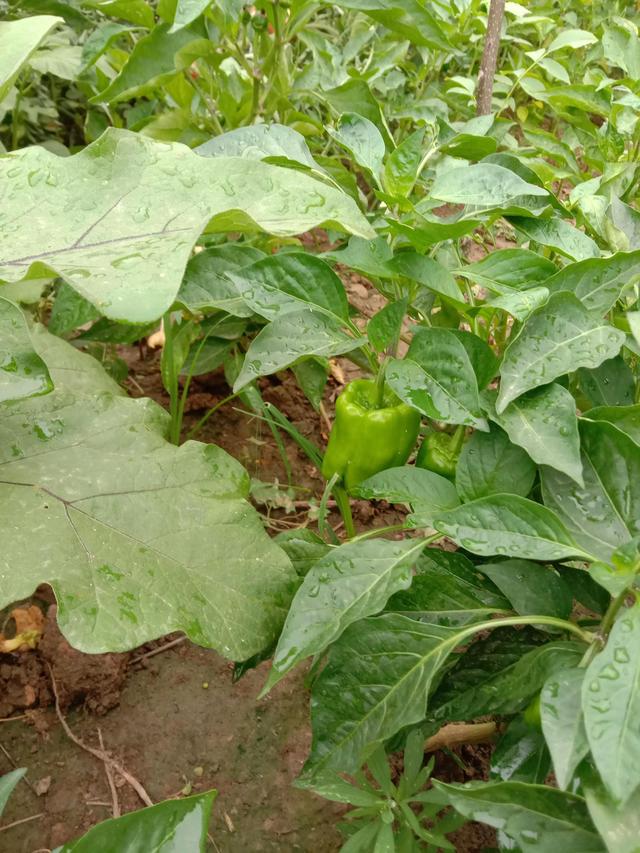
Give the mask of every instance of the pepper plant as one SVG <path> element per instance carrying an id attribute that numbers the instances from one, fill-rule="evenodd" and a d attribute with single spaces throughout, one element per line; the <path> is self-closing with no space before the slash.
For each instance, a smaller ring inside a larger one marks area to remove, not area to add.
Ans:
<path id="1" fill-rule="evenodd" d="M 638 29 L 624 2 L 613 11 L 582 4 L 508 4 L 492 114 L 475 117 L 468 68 L 478 63 L 483 16 L 478 2 L 423 5 L 395 3 L 267 4 L 234 19 L 232 5 L 207 3 L 109 4 L 119 22 L 103 20 L 106 3 L 55 4 L 67 18 L 24 18 L 20 2 L 1 25 L 0 88 L 12 124 L 2 128 L 13 152 L 0 158 L 0 360 L 1 504 L 9 532 L 0 570 L 0 607 L 30 594 L 41 581 L 55 588 L 61 630 L 85 651 L 124 650 L 174 629 L 248 667 L 275 649 L 265 693 L 299 663 L 313 659 L 311 713 L 314 742 L 298 783 L 330 796 L 368 766 L 385 796 L 366 789 L 364 845 L 418 850 L 432 828 L 412 823 L 412 790 L 383 773 L 383 752 L 409 744 L 412 783 L 426 781 L 418 745 L 446 723 L 494 716 L 501 726 L 487 781 L 463 786 L 436 780 L 419 803 L 494 825 L 500 848 L 623 852 L 637 849 L 640 778 L 640 607 L 636 590 L 640 564 L 640 232 L 638 206 Z M 292 434 L 324 475 L 344 517 L 347 540 L 341 543 L 321 514 L 320 534 L 302 530 L 270 542 L 249 504 L 246 472 L 219 448 L 179 439 L 190 377 L 224 364 L 231 395 L 244 395 L 261 409 L 255 381 L 290 367 L 313 406 L 322 399 L 332 358 L 357 363 L 363 376 L 341 389 L 325 456 L 273 409 L 271 422 Z M 64 34 L 86 63 L 74 82 L 86 103 L 84 149 L 68 133 L 66 151 L 17 146 L 41 128 L 23 119 L 31 97 L 50 81 L 38 55 L 52 32 Z M 169 416 L 149 400 L 130 400 L 94 359 L 77 351 L 85 342 L 134 342 L 164 317 L 162 372 L 171 400 Z M 353 499 L 397 503 L 402 522 L 356 535 L 349 505 Z M 357 316 L 340 273 L 363 274 L 386 301 L 379 313 Z M 332 246 L 313 254 L 295 237 L 324 226 Z"/>

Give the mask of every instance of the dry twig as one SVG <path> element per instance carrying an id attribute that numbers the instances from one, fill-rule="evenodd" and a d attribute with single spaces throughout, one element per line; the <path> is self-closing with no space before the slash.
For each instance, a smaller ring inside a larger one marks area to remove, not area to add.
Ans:
<path id="1" fill-rule="evenodd" d="M 40 814 L 33 815 L 29 817 L 18 820 L 0 827 L 0 833 L 10 829 L 15 827 L 40 818 L 44 817 L 45 813 L 38 813 Z"/>
<path id="2" fill-rule="evenodd" d="M 188 637 L 183 636 L 166 643 L 154 649 L 131 660 L 129 665 L 133 665 L 154 656 L 163 652 L 184 642 Z"/>
<path id="3" fill-rule="evenodd" d="M 119 817 L 121 813 L 116 787 L 111 766 L 108 762 L 104 762 L 104 767 L 112 799 L 112 806 L 113 818 Z M 104 744 L 101 730 L 98 726 L 98 737 L 101 749 L 104 753 Z"/>
<path id="4" fill-rule="evenodd" d="M 101 761 L 110 765 L 136 792 L 145 805 L 152 806 L 153 802 L 140 782 L 119 763 L 103 750 L 96 749 L 87 745 L 73 733 L 68 724 L 61 711 L 57 686 L 51 665 L 47 662 L 47 666 L 49 671 L 52 687 L 54 693 L 56 714 L 67 736 L 78 746 L 85 751 L 93 755 Z"/>
<path id="5" fill-rule="evenodd" d="M 471 724 L 448 724 L 444 726 L 435 734 L 426 741 L 425 752 L 433 752 L 443 748 L 472 743 L 486 742 L 492 740 L 498 730 L 496 722 L 486 722 Z"/>

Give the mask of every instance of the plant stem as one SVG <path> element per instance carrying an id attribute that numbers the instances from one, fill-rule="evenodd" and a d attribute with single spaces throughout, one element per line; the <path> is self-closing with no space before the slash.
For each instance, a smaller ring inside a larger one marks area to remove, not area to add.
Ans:
<path id="1" fill-rule="evenodd" d="M 337 505 L 343 519 L 345 527 L 345 531 L 349 540 L 353 539 L 355 535 L 355 531 L 351 509 L 349 496 L 344 488 L 334 484 L 333 491 Z"/>
<path id="2" fill-rule="evenodd" d="M 379 367 L 376 379 L 376 408 L 380 409 L 384 408 L 385 377 L 387 365 L 388 365 L 389 357 L 385 355 Z"/>
<path id="3" fill-rule="evenodd" d="M 627 587 L 613 599 L 609 605 L 598 630 L 594 636 L 595 640 L 585 654 L 579 665 L 581 668 L 586 668 L 596 655 L 605 647 L 607 639 L 618 613 L 630 592 L 631 587 Z"/>
<path id="4" fill-rule="evenodd" d="M 163 316 L 163 327 L 165 338 L 162 357 L 166 360 L 167 368 L 166 372 L 167 380 L 167 384 L 166 389 L 169 394 L 170 402 L 170 414 L 171 420 L 170 424 L 169 437 L 170 442 L 176 445 L 179 444 L 181 425 L 179 416 L 180 408 L 178 378 L 174 363 L 173 342 L 173 327 L 170 310 Z"/>
<path id="5" fill-rule="evenodd" d="M 404 524 L 394 524 L 369 530 L 354 537 L 352 541 L 361 541 L 388 533 L 409 530 L 413 530 L 416 528 L 411 528 Z M 427 540 L 420 540 L 425 544 L 426 544 L 434 539 L 428 536 Z M 441 538 L 441 534 L 438 534 L 436 538 Z"/>
<path id="6" fill-rule="evenodd" d="M 569 621 L 549 616 L 528 615 L 522 616 L 505 617 L 474 624 L 459 634 L 457 638 L 458 645 L 462 645 L 465 638 L 471 636 L 476 632 L 502 627 L 521 625 L 548 625 L 572 633 L 585 643 L 592 644 L 596 635 L 582 629 L 577 625 Z"/>

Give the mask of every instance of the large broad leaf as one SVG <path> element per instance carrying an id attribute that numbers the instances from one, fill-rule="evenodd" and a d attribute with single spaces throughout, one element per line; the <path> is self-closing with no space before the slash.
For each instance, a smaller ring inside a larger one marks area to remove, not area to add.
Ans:
<path id="1" fill-rule="evenodd" d="M 11 771 L 0 778 L 0 817 L 1 817 L 10 795 L 17 784 L 27 771 L 22 768 Z"/>
<path id="2" fill-rule="evenodd" d="M 515 339 L 509 343 L 502 363 L 500 392 L 496 404 L 498 414 L 502 413 L 510 402 L 529 390 L 551 382 L 558 377 L 582 367 L 595 368 L 604 361 L 617 355 L 625 340 L 625 334 L 616 328 L 599 323 L 573 294 L 558 293 L 551 296 L 548 302 L 530 316 Z"/>
<path id="3" fill-rule="evenodd" d="M 341 635 L 351 623 L 382 610 L 391 594 L 400 589 L 406 589 L 411 583 L 413 563 L 425 543 L 408 540 L 397 542 L 390 540 L 366 541 L 348 543 L 330 552 L 311 568 L 293 600 L 275 654 L 265 691 L 269 689 L 303 659 L 321 652 Z"/>
<path id="4" fill-rule="evenodd" d="M 33 336 L 34 344 L 48 364 L 56 389 L 45 397 L 1 405 L 0 430 L 0 503 L 5 535 L 0 572 L 0 608 L 31 594 L 40 583 L 50 582 L 57 597 L 60 628 L 72 645 L 91 653 L 129 649 L 172 631 L 182 630 L 196 643 L 215 648 L 232 659 L 244 660 L 275 642 L 291 597 L 295 574 L 285 554 L 267 537 L 257 514 L 245 501 L 250 485 L 242 466 L 217 447 L 190 441 L 178 449 L 165 441 L 167 414 L 152 401 L 126 399 L 96 361 L 42 330 Z"/>
<path id="5" fill-rule="evenodd" d="M 54 853 L 139 853 L 143 850 L 160 853 L 205 853 L 208 828 L 213 802 L 216 796 L 216 790 L 180 799 L 171 799 L 142 810 L 128 813 L 118 818 L 104 821 L 95 826 L 79 840 L 67 843 L 55 849 Z"/>
<path id="6" fill-rule="evenodd" d="M 575 294 L 588 310 L 599 316 L 603 316 L 617 301 L 625 287 L 629 286 L 640 273 L 640 250 L 629 253 L 618 253 L 608 258 L 591 258 L 567 266 L 546 281 L 545 285 L 553 292 L 569 291 Z"/>
<path id="7" fill-rule="evenodd" d="M 555 674 L 545 683 L 540 695 L 540 705 L 542 729 L 552 757 L 554 771 L 558 785 L 563 790 L 567 789 L 577 766 L 587 753 L 589 749 L 581 706 L 581 695 L 585 673 L 583 668 L 575 667 Z"/>
<path id="8" fill-rule="evenodd" d="M 564 475 L 552 469 L 542 468 L 542 492 L 545 505 L 551 508 L 563 522 L 581 547 L 599 559 L 608 561 L 613 550 L 640 533 L 640 447 L 625 433 L 606 421 L 582 421 L 581 426 L 584 486 L 580 487 Z"/>
<path id="9" fill-rule="evenodd" d="M 437 516 L 434 521 L 435 528 L 469 551 L 485 556 L 502 555 L 538 560 L 560 560 L 572 557 L 590 557 L 575 542 L 557 515 L 544 506 L 519 496 L 507 494 L 501 494 L 475 500 Z"/>
<path id="10" fill-rule="evenodd" d="M 621 354 L 603 362 L 597 368 L 590 370 L 582 368 L 577 373 L 580 389 L 589 400 L 582 402 L 583 409 L 588 409 L 588 401 L 594 406 L 631 406 L 635 400 L 636 382 L 634 373 Z"/>
<path id="11" fill-rule="evenodd" d="M 34 349 L 24 315 L 18 306 L 0 296 L 0 402 L 45 394 L 52 390 L 53 385 L 46 365 Z"/>
<path id="12" fill-rule="evenodd" d="M 267 325 L 252 341 L 246 354 L 242 368 L 234 384 L 234 391 L 238 391 L 259 376 L 271 374 L 291 365 L 301 357 L 313 355 L 328 357 L 346 353 L 362 345 L 363 338 L 356 339 L 345 333 L 338 322 L 309 307 L 293 312 L 283 314 Z"/>
<path id="13" fill-rule="evenodd" d="M 386 500 L 392 503 L 409 504 L 412 508 L 413 514 L 407 520 L 416 526 L 430 525 L 435 514 L 459 505 L 460 502 L 454 485 L 447 479 L 431 471 L 413 466 L 406 465 L 381 471 L 356 486 L 353 492 L 356 496 L 370 500 Z"/>
<path id="14" fill-rule="evenodd" d="M 490 578 L 511 603 L 515 611 L 522 615 L 542 614 L 567 619 L 572 611 L 573 598 L 569 589 L 555 569 L 526 560 L 511 559 L 493 563 L 482 563 L 477 568 Z"/>
<path id="15" fill-rule="evenodd" d="M 622 803 L 626 802 L 640 783 L 640 692 L 638 685 L 640 678 L 640 604 L 636 603 L 619 617 L 610 634 L 605 648 L 593 660 L 586 671 L 582 693 L 582 705 L 587 735 L 593 758 L 603 782 L 613 798 Z"/>
<path id="16" fill-rule="evenodd" d="M 428 695 L 434 678 L 450 654 L 470 629 L 456 629 L 422 623 L 394 614 L 386 614 L 380 617 L 363 619 L 350 626 L 330 649 L 328 662 L 313 686 L 311 711 L 313 732 L 312 751 L 303 771 L 301 782 L 306 785 L 316 776 L 331 770 L 349 773 L 358 769 L 375 747 L 405 726 L 420 722 L 425 716 Z"/>
<path id="17" fill-rule="evenodd" d="M 489 416 L 504 429 L 512 442 L 524 448 L 534 462 L 548 466 L 561 472 L 582 485 L 582 463 L 580 457 L 580 441 L 575 401 L 570 393 L 561 385 L 553 383 L 524 394 L 513 401 L 498 415 L 492 402 L 489 406 Z"/>
<path id="18" fill-rule="evenodd" d="M 199 155 L 209 157 L 240 157 L 259 160 L 267 159 L 273 162 L 280 163 L 288 161 L 310 169 L 321 171 L 320 167 L 313 158 L 304 137 L 292 128 L 276 123 L 272 124 L 261 124 L 238 128 L 215 137 L 194 149 Z"/>
<path id="19" fill-rule="evenodd" d="M 548 642 L 548 637 L 530 629 L 516 630 L 506 628 L 496 632 L 472 644 L 442 681 L 430 700 L 429 716 L 438 721 L 471 719 L 488 713 L 510 715 L 522 710 L 550 676 L 572 666 L 577 666 L 586 649 L 580 643 L 561 641 Z"/>
<path id="20" fill-rule="evenodd" d="M 0 21 L 0 102 L 5 98 L 23 66 L 45 37 L 56 24 L 63 23 L 63 18 L 47 15 L 43 15 L 12 21 Z"/>
<path id="21" fill-rule="evenodd" d="M 536 466 L 524 450 L 511 442 L 507 434 L 495 425 L 489 433 L 475 432 L 464 446 L 457 465 L 455 479 L 457 491 L 464 502 L 498 493 L 511 493 L 526 497 L 531 490 L 536 474 Z"/>
<path id="22" fill-rule="evenodd" d="M 349 319 L 349 309 L 344 285 L 330 266 L 320 259 L 310 254 L 287 252 L 268 257 L 238 271 L 227 273 L 246 304 L 254 311 L 270 321 L 280 315 L 308 307 L 315 308 L 343 323 Z"/>
<path id="23" fill-rule="evenodd" d="M 202 158 L 180 144 L 159 143 L 129 132 L 112 129 L 75 156 L 63 158 L 35 146 L 0 159 L 0 179 L 6 187 L 0 219 L 0 280 L 14 281 L 29 276 L 59 275 L 111 319 L 145 322 L 158 318 L 173 303 L 194 243 L 208 222 L 211 231 L 264 230 L 283 235 L 304 232 L 324 222 L 370 237 L 371 230 L 350 197 L 299 172 L 255 161 L 231 158 Z"/>
<path id="24" fill-rule="evenodd" d="M 445 626 L 457 626 L 489 618 L 498 612 L 510 610 L 510 603 L 499 591 L 495 585 L 481 575 L 470 560 L 460 552 L 449 552 L 434 548 L 428 548 L 420 556 L 416 565 L 416 572 L 410 588 L 396 593 L 389 599 L 386 610 L 422 621 Z"/>
<path id="25" fill-rule="evenodd" d="M 518 290 L 540 285 L 556 272 L 556 266 L 549 260 L 529 250 L 518 249 L 502 249 L 489 253 L 479 261 L 461 267 L 455 272 L 498 294 L 509 292 L 513 289 Z"/>
<path id="26" fill-rule="evenodd" d="M 434 787 L 445 796 L 447 802 L 469 820 L 476 820 L 499 829 L 515 841 L 521 849 L 528 849 L 533 844 L 537 853 L 558 853 L 559 849 L 567 853 L 603 853 L 604 847 L 592 823 L 584 798 L 543 785 L 535 785 L 518 782 L 472 782 L 464 785 L 447 784 L 434 779 Z"/>
<path id="27" fill-rule="evenodd" d="M 449 423 L 472 425 L 480 429 L 487 429 L 486 419 L 482 418 L 477 379 L 470 357 L 464 345 L 452 331 L 446 329 L 430 328 L 415 334 L 405 359 L 394 359 L 389 363 L 386 376 L 389 385 L 402 400 L 429 417 Z"/>

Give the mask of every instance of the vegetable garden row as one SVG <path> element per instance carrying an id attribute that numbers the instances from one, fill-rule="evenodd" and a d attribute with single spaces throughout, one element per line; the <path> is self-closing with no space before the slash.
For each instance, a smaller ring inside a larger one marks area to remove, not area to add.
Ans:
<path id="1" fill-rule="evenodd" d="M 264 697 L 295 668 L 306 666 L 313 743 L 296 785 L 344 806 L 344 853 L 459 849 L 452 834 L 470 820 L 492 826 L 497 850 L 629 853 L 640 850 L 640 211 L 640 14 L 625 0 L 345 0 L 338 5 L 306 0 L 265 0 L 251 7 L 234 0 L 12 0 L 0 4 L 0 603 L 0 660 L 12 665 L 38 645 L 40 630 L 21 628 L 15 615 L 44 584 L 54 591 L 59 629 L 73 648 L 92 655 L 130 651 L 174 632 L 233 661 L 236 677 L 261 666 Z M 217 848 L 215 791 L 182 796 L 109 820 L 55 849 L 62 851 L 193 851 Z M 259 422 L 280 456 L 287 483 L 265 484 L 278 495 L 296 496 L 299 459 L 324 480 L 297 523 L 271 537 L 250 476 L 236 458 L 202 437 L 229 403 Z M 488 733 L 493 745 L 483 780 L 460 784 L 439 776 L 424 748 L 454 723 L 473 741 Z M 316 442 L 265 396 L 269 376 L 298 386 L 329 443 Z M 131 391 L 126 354 L 161 340 L 158 368 L 165 406 Z M 213 374 L 227 385 L 211 404 L 198 407 L 193 388 Z M 25 772 L 17 768 L 0 779 L 0 814 Z M 368 311 L 353 295 L 353 276 L 366 283 Z M 376 524 L 377 507 L 395 506 L 394 523 Z M 0 825 L 0 848 L 11 843 L 13 824 Z M 372 505 L 368 526 L 353 510 Z"/>

